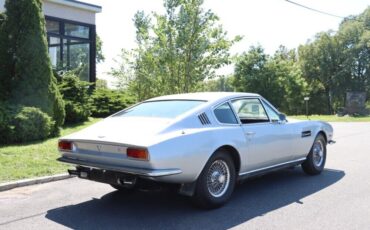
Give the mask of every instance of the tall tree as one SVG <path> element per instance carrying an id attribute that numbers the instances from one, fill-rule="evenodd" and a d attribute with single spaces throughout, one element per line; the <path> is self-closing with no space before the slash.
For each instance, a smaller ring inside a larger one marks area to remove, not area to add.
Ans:
<path id="1" fill-rule="evenodd" d="M 272 71 L 272 67 L 270 61 L 270 57 L 266 54 L 261 46 L 252 46 L 247 53 L 243 53 L 235 65 L 235 69 L 234 74 L 235 78 L 234 82 L 234 86 L 237 91 L 246 92 L 255 92 L 260 94 L 270 101 L 275 105 L 279 107 L 282 97 L 284 93 L 275 74 Z"/>
<path id="2" fill-rule="evenodd" d="M 343 52 L 344 62 L 342 66 L 346 75 L 344 79 L 340 82 L 345 90 L 356 91 L 364 91 L 370 94 L 370 6 L 363 13 L 357 16 L 351 17 L 343 21 L 340 26 L 337 35 L 337 37 L 341 44 Z"/>
<path id="3" fill-rule="evenodd" d="M 237 91 L 250 92 L 254 92 L 258 93 L 270 101 L 282 111 L 291 114 L 299 114 L 302 110 L 302 102 L 304 97 L 307 93 L 307 83 L 302 77 L 301 72 L 297 63 L 295 50 L 289 50 L 282 46 L 279 49 L 272 57 L 264 53 L 263 47 L 258 46 L 256 47 L 252 46 L 248 52 L 240 56 L 235 66 L 235 76 L 233 84 Z"/>
<path id="4" fill-rule="evenodd" d="M 316 88 L 313 93 L 319 93 L 321 88 L 324 92 L 327 104 L 326 103 L 327 108 L 326 113 L 333 114 L 333 94 L 335 90 L 335 83 L 340 77 L 341 79 L 343 73 L 340 68 L 343 61 L 343 54 L 338 39 L 330 32 L 318 33 L 314 42 L 299 47 L 299 54 L 301 66 L 303 74 L 310 84 Z"/>
<path id="5" fill-rule="evenodd" d="M 155 95 L 188 92 L 195 91 L 204 79 L 216 76 L 215 70 L 230 62 L 229 48 L 241 38 L 237 36 L 231 40 L 227 39 L 227 35 L 222 26 L 218 24 L 219 18 L 209 10 L 204 10 L 202 6 L 203 0 L 164 0 L 165 13 L 162 15 L 158 14 L 146 15 L 142 12 L 138 12 L 135 16 L 134 21 L 137 31 L 136 41 L 139 48 L 132 51 L 134 60 L 129 62 L 134 63 L 131 67 L 134 73 L 129 85 L 134 86 L 135 92 L 140 91 L 139 100 Z M 156 23 L 151 23 L 154 17 Z M 112 73 L 119 74 L 116 70 Z M 128 58 L 123 58 L 124 62 Z"/>
<path id="6" fill-rule="evenodd" d="M 337 32 L 324 32 L 317 34 L 314 40 L 305 45 L 299 47 L 299 60 L 303 74 L 309 84 L 311 89 L 310 95 L 314 97 L 311 104 L 318 113 L 333 113 L 337 108 L 345 105 L 346 91 L 358 91 L 367 92 L 370 96 L 370 6 L 363 13 L 357 16 L 352 16 L 343 20 Z M 327 101 L 324 107 L 319 102 L 323 100 Z"/>
<path id="7" fill-rule="evenodd" d="M 280 99 L 280 109 L 285 112 L 291 114 L 303 114 L 303 102 L 304 97 L 308 95 L 308 86 L 306 81 L 303 77 L 297 59 L 296 50 L 288 50 L 285 46 L 280 46 L 272 58 L 269 63 L 270 72 L 272 72 L 278 80 L 279 87 L 283 90 L 284 93 Z"/>
<path id="8" fill-rule="evenodd" d="M 20 105 L 37 107 L 52 117 L 56 122 L 56 127 L 63 125 L 65 114 L 63 101 L 56 85 L 56 80 L 53 74 L 47 48 L 45 21 L 42 11 L 42 4 L 41 0 L 8 0 L 5 2 L 6 14 L 6 19 L 2 26 L 3 32 L 7 35 L 1 37 L 1 43 L 6 45 L 5 52 L 0 53 L 1 71 L 1 84 L 9 85 L 10 92 L 6 99 L 11 103 Z"/>

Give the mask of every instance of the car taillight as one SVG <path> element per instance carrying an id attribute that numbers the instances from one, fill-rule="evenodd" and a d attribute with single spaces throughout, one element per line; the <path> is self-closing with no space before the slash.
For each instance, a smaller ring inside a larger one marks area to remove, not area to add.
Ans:
<path id="1" fill-rule="evenodd" d="M 58 145 L 59 150 L 66 151 L 73 151 L 73 143 L 69 141 L 60 141 L 59 140 Z"/>
<path id="2" fill-rule="evenodd" d="M 132 148 L 127 148 L 127 157 L 143 160 L 149 160 L 149 155 L 147 150 L 146 149 Z"/>

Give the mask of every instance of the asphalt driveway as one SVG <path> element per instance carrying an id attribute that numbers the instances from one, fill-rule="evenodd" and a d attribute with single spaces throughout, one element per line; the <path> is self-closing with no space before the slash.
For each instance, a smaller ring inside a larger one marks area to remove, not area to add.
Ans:
<path id="1" fill-rule="evenodd" d="M 158 192 L 140 192 L 129 195 L 123 195 L 106 185 L 82 180 L 76 178 L 40 185 L 19 188 L 0 193 L 0 229 L 144 229 L 277 229 L 370 229 L 370 123 L 334 123 L 336 144 L 328 147 L 329 153 L 325 170 L 321 175 L 312 177 L 304 174 L 300 168 L 285 170 L 247 181 L 243 184 L 238 186 L 230 202 L 221 209 L 206 211 L 193 208 L 187 198 L 166 191 Z"/>

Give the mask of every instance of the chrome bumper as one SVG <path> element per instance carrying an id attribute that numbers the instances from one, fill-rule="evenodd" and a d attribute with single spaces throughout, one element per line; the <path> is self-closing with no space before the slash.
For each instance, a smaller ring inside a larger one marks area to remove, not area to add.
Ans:
<path id="1" fill-rule="evenodd" d="M 130 174 L 147 177 L 158 177 L 174 175 L 182 173 L 183 172 L 179 169 L 151 169 L 137 168 L 121 166 L 111 165 L 102 164 L 76 159 L 65 157 L 61 157 L 57 159 L 57 160 L 61 162 L 67 163 L 94 168 L 119 172 Z"/>

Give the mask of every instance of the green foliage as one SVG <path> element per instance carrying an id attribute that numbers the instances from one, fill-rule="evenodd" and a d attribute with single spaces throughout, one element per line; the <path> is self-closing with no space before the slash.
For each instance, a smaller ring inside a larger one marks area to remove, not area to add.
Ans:
<path id="1" fill-rule="evenodd" d="M 343 57 L 341 54 L 341 48 L 338 39 L 330 33 L 321 33 L 316 36 L 315 41 L 299 48 L 300 63 L 303 74 L 308 81 L 312 89 L 312 94 L 321 95 L 319 94 L 325 95 L 325 100 L 326 104 L 324 112 L 329 114 L 333 113 L 333 102 L 332 104 L 333 92 L 335 89 L 335 82 L 344 76 L 345 73 L 341 71 L 341 65 Z"/>
<path id="2" fill-rule="evenodd" d="M 12 134 L 12 130 L 10 126 L 10 122 L 12 119 L 12 114 L 10 106 L 8 104 L 0 102 L 0 144 L 9 143 L 11 138 L 10 138 Z"/>
<path id="3" fill-rule="evenodd" d="M 8 0 L 5 3 L 6 13 L 6 18 L 1 27 L 0 38 L 1 42 L 0 49 L 0 69 L 1 67 L 0 79 L 2 87 L 2 98 L 7 100 L 12 104 L 39 108 L 53 118 L 55 125 L 53 132 L 55 134 L 64 121 L 64 103 L 56 85 L 56 80 L 53 75 L 47 48 L 47 45 L 44 16 L 42 12 L 42 5 L 41 0 L 16 1 Z"/>
<path id="4" fill-rule="evenodd" d="M 5 30 L 6 15 L 4 14 L 0 14 L 0 71 L 0 101 L 4 101 L 10 97 L 10 87 L 11 79 L 10 74 L 7 68 L 9 67 L 10 61 L 8 53 L 7 33 Z"/>
<path id="5" fill-rule="evenodd" d="M 44 139 L 50 136 L 54 130 L 55 122 L 48 115 L 37 108 L 31 107 L 18 106 L 10 105 L 6 103 L 0 103 L 0 144 L 4 144 L 37 140 Z"/>
<path id="6" fill-rule="evenodd" d="M 305 112 L 303 97 L 307 96 L 311 97 L 308 104 L 310 114 L 332 114 L 340 108 L 345 106 L 346 92 L 351 91 L 365 91 L 370 96 L 370 7 L 358 16 L 347 18 L 341 24 L 338 32 L 326 32 L 318 33 L 313 41 L 299 47 L 298 55 L 293 51 L 289 51 L 282 47 L 271 57 L 265 54 L 261 47 L 251 47 L 248 53 L 243 54 L 236 62 L 234 86 L 237 91 L 250 91 L 259 93 L 283 111 L 290 114 L 301 114 Z"/>
<path id="7" fill-rule="evenodd" d="M 133 97 L 129 96 L 123 92 L 122 91 L 105 89 L 96 89 L 94 93 L 91 97 L 92 116 L 95 117 L 106 117 L 119 111 L 135 103 L 135 101 Z"/>
<path id="8" fill-rule="evenodd" d="M 287 50 L 284 46 L 280 46 L 279 50 L 276 51 L 274 55 L 271 59 L 269 65 L 270 72 L 274 75 L 278 82 L 278 87 L 282 90 L 283 94 L 278 96 L 280 96 L 279 100 L 276 105 L 284 112 L 288 114 L 300 114 L 304 113 L 304 97 L 308 95 L 308 91 L 309 89 L 306 80 L 302 77 L 302 73 L 297 62 L 296 54 L 296 50 Z"/>
<path id="9" fill-rule="evenodd" d="M 105 59 L 105 57 L 102 50 L 103 43 L 101 39 L 97 34 L 96 36 L 96 63 L 100 63 L 104 61 Z"/>
<path id="10" fill-rule="evenodd" d="M 283 90 L 279 86 L 278 80 L 271 70 L 270 66 L 269 57 L 264 51 L 262 47 L 258 46 L 259 47 L 251 47 L 247 54 L 246 52 L 240 57 L 235 66 L 235 77 L 234 86 L 236 91 L 247 92 L 255 92 L 260 94 L 263 96 L 276 106 L 279 107 L 279 101 L 283 94 Z"/>
<path id="11" fill-rule="evenodd" d="M 247 92 L 255 92 L 260 94 L 285 113 L 294 114 L 302 113 L 303 99 L 307 91 L 307 84 L 301 75 L 299 67 L 296 63 L 295 50 L 288 51 L 285 47 L 281 46 L 280 48 L 273 57 L 268 56 L 261 47 L 257 47 L 251 47 L 248 53 L 245 53 L 240 57 L 235 66 L 235 75 L 233 84 L 236 90 L 236 91 Z"/>
<path id="12" fill-rule="evenodd" d="M 106 80 L 102 79 L 97 79 L 95 83 L 95 88 L 98 89 L 108 89 L 108 82 Z"/>
<path id="13" fill-rule="evenodd" d="M 10 124 L 12 129 L 12 142 L 23 142 L 37 140 L 45 139 L 50 136 L 55 126 L 55 122 L 48 115 L 37 108 L 31 107 L 22 107 L 18 113 L 16 113 Z"/>
<path id="14" fill-rule="evenodd" d="M 234 77 L 232 76 L 220 76 L 220 77 L 208 80 L 206 80 L 201 84 L 200 85 L 198 90 L 196 91 L 213 92 L 233 92 L 234 90 L 233 84 L 234 80 Z"/>
<path id="15" fill-rule="evenodd" d="M 68 123 L 75 123 L 85 121 L 87 121 L 89 116 L 91 115 L 91 110 L 89 102 L 89 87 L 91 84 L 87 82 L 81 80 L 70 71 L 61 77 L 61 80 L 58 86 L 61 93 L 63 97 L 65 104 L 65 109 L 66 113 L 65 122 Z"/>
<path id="16" fill-rule="evenodd" d="M 61 155 L 56 147 L 58 144 L 58 138 L 50 138 L 44 141 L 36 141 L 19 144 L 11 144 L 4 146 L 0 146 L 0 183 L 29 178 L 33 178 L 42 176 L 53 175 L 65 172 L 70 166 L 55 160 Z M 90 118 L 88 122 L 76 125 L 71 125 L 63 126 L 60 134 L 64 136 L 76 132 L 93 124 L 99 121 L 101 119 L 92 119 Z"/>
<path id="17" fill-rule="evenodd" d="M 87 121 L 89 116 L 91 115 L 91 112 L 88 103 L 87 105 L 83 105 L 75 102 L 66 100 L 65 103 L 66 116 L 65 121 L 66 124 L 71 124 Z"/>
<path id="18" fill-rule="evenodd" d="M 355 17 L 350 18 L 343 21 L 340 26 L 336 36 L 340 43 L 344 60 L 342 66 L 347 75 L 345 79 L 342 79 L 342 84 L 347 86 L 347 89 L 351 91 L 365 91 L 370 93 L 370 6 L 363 13 Z"/>
<path id="19" fill-rule="evenodd" d="M 349 91 L 366 92 L 370 95 L 370 20 L 370 6 L 362 14 L 344 19 L 336 33 L 330 32 L 319 33 L 313 41 L 303 46 L 299 46 L 300 67 L 310 87 L 310 94 L 312 98 L 310 101 L 310 111 L 321 114 L 324 113 L 331 114 L 339 108 L 345 106 L 346 92 Z"/>
<path id="20" fill-rule="evenodd" d="M 216 76 L 216 70 L 232 61 L 228 50 L 233 44 L 242 38 L 236 37 L 230 40 L 226 38 L 226 34 L 221 25 L 218 24 L 219 18 L 209 10 L 204 10 L 202 6 L 203 0 L 164 0 L 165 13 L 163 15 L 155 14 L 148 16 L 141 12 L 137 12 L 134 18 L 136 30 L 136 42 L 139 48 L 129 51 L 123 50 L 122 53 L 119 68 L 113 69 L 111 74 L 119 79 L 119 87 L 126 88 L 135 95 L 138 100 L 142 100 L 157 95 L 179 93 L 196 91 L 205 78 L 209 79 Z M 151 23 L 153 18 L 155 18 L 155 23 Z"/>
<path id="21" fill-rule="evenodd" d="M 302 120 L 308 120 L 332 122 L 370 122 L 370 116 L 347 116 L 327 115 L 316 115 L 312 114 L 314 115 L 309 115 L 308 117 L 304 115 L 294 116 L 289 116 L 288 119 L 290 118 Z"/>
<path id="22" fill-rule="evenodd" d="M 6 18 L 6 15 L 4 13 L 0 13 L 0 27 L 2 25 Z"/>

